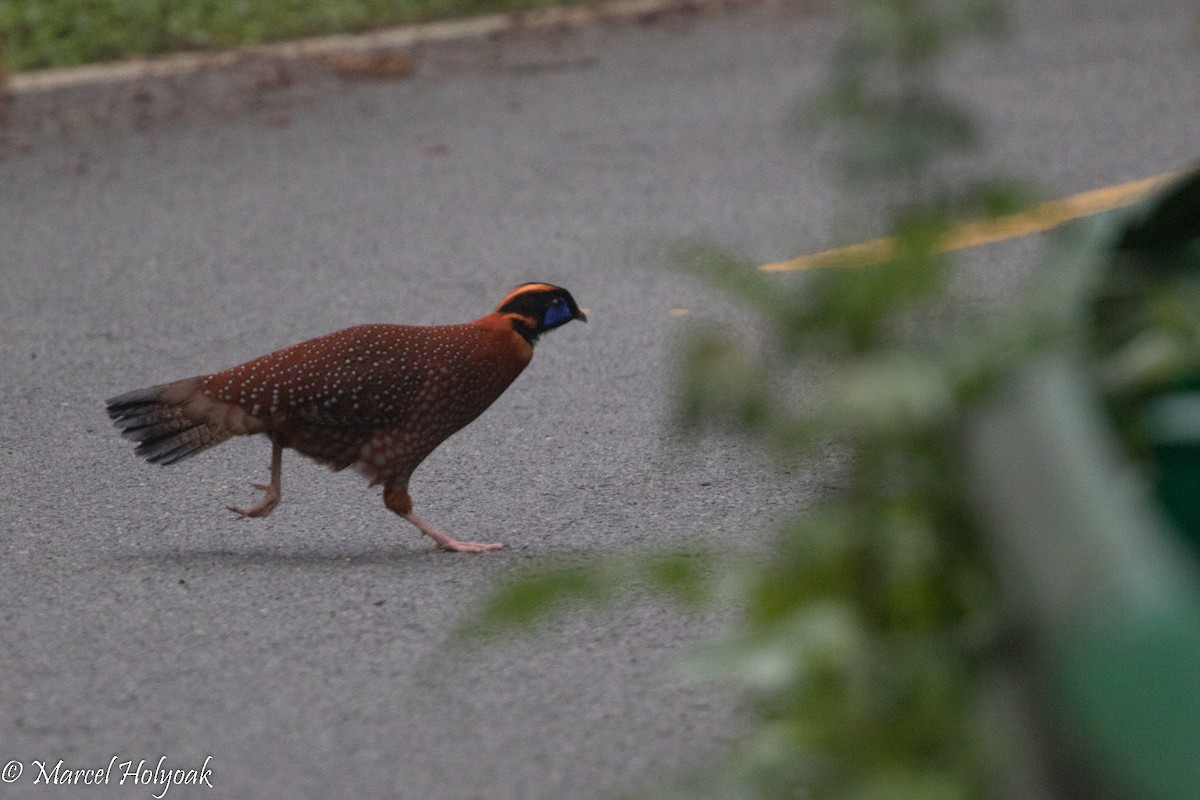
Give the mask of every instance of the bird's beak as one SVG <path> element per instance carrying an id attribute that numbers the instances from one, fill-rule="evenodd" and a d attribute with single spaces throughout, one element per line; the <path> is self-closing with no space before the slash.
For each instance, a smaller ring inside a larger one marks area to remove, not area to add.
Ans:
<path id="1" fill-rule="evenodd" d="M 573 318 L 582 322 L 587 323 L 588 319 L 584 309 L 580 309 L 574 316 Z"/>

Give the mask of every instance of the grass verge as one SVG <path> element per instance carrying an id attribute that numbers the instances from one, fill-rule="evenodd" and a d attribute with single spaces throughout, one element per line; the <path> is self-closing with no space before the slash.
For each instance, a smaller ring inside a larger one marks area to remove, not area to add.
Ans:
<path id="1" fill-rule="evenodd" d="M 0 0 L 0 48 L 3 52 L 3 63 L 11 71 L 70 66 L 175 51 L 217 49 L 310 36 L 359 32 L 382 27 L 454 17 L 538 9 L 582 0 Z"/>

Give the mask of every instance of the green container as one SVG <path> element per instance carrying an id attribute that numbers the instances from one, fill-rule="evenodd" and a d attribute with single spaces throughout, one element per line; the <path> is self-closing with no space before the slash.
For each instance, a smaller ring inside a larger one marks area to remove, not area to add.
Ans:
<path id="1" fill-rule="evenodd" d="M 1196 555 L 1200 555 L 1200 390 L 1174 392 L 1154 398 L 1144 403 L 1141 410 L 1147 438 L 1153 456 L 1155 472 L 1154 481 L 1156 495 L 1168 517 Z"/>
<path id="2" fill-rule="evenodd" d="M 1020 641 L 1030 642 L 1019 667 L 1031 682 L 1032 695 L 1044 701 L 1029 729 L 1052 732 L 1057 755 L 1082 766 L 1099 797 L 1126 800 L 1200 800 L 1200 381 L 1178 382 L 1166 392 L 1136 385 L 1127 397 L 1147 395 L 1121 423 L 1137 428 L 1121 436 L 1095 368 L 1109 352 L 1161 320 L 1146 296 L 1188 298 L 1196 294 L 1175 291 L 1179 281 L 1195 281 L 1200 267 L 1200 170 L 1141 206 L 1081 225 L 1080 236 L 1049 265 L 1063 287 L 1061 317 L 1092 349 L 1068 343 L 1039 361 L 1019 367 L 973 418 L 965 439 L 966 462 L 987 529 L 1008 622 Z M 1150 453 L 1152 464 L 1138 463 L 1125 448 L 1131 433 Z M 1051 786 L 1039 797 L 1081 796 L 1056 794 Z"/>
<path id="3" fill-rule="evenodd" d="M 1197 800 L 1200 796 L 1200 579 L 1194 554 L 1184 547 L 1145 476 L 1126 457 L 1081 358 L 1058 357 L 1028 366 L 974 418 L 966 439 L 967 462 L 990 535 L 992 553 L 1009 622 L 1019 639 L 1032 644 L 1024 671 L 1033 679 L 1032 694 L 1045 702 L 1029 729 L 1054 731 L 1059 756 L 1079 761 L 1102 798 L 1126 800 Z M 1195 447 L 1176 447 L 1188 469 L 1163 468 L 1166 483 L 1177 482 L 1188 514 L 1196 510 L 1191 470 L 1200 464 Z"/>

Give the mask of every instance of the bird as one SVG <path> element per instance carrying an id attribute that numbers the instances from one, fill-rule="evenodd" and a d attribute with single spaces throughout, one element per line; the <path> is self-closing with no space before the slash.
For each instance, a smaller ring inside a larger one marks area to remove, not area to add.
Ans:
<path id="1" fill-rule="evenodd" d="M 137 443 L 134 453 L 157 465 L 175 464 L 236 436 L 264 434 L 272 446 L 269 484 L 253 484 L 264 496 L 250 508 L 227 507 L 242 518 L 266 517 L 281 503 L 282 451 L 289 448 L 337 471 L 352 467 L 382 489 L 384 505 L 434 541 L 436 549 L 459 552 L 481 552 L 499 549 L 504 544 L 459 541 L 415 513 L 408 488 L 413 472 L 442 442 L 481 415 L 526 368 L 540 335 L 575 320 L 588 321 L 568 290 L 545 282 L 519 284 L 487 315 L 463 324 L 418 326 L 391 324 L 356 325 L 294 344 L 224 370 L 123 393 L 105 401 L 107 413 L 123 436 Z"/>

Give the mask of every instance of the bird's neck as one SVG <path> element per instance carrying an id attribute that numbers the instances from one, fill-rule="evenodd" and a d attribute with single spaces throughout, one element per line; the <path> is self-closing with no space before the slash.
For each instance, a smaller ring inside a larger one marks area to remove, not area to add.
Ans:
<path id="1" fill-rule="evenodd" d="M 502 313 L 497 311 L 487 315 L 477 320 L 476 324 L 486 327 L 512 331 L 522 337 L 529 345 L 533 346 L 544 331 L 540 329 L 537 320 L 530 316 L 513 312 Z"/>

